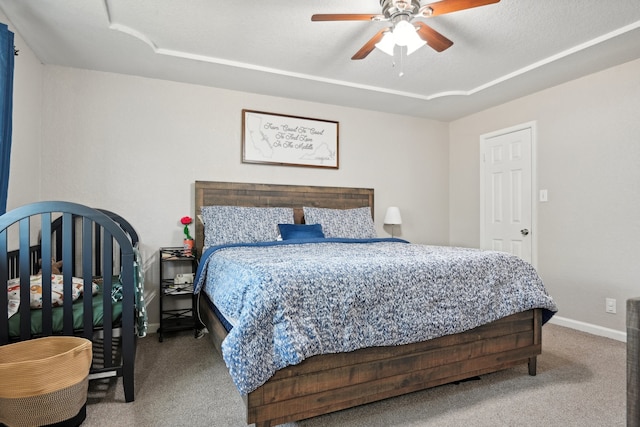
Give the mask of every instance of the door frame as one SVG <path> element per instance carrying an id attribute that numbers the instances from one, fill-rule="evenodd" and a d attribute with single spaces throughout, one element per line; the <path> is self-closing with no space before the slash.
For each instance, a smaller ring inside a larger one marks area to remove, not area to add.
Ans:
<path id="1" fill-rule="evenodd" d="M 485 227 L 485 163 L 483 160 L 483 152 L 488 139 L 498 136 L 527 129 L 531 129 L 531 222 L 531 264 L 537 268 L 538 256 L 538 217 L 537 213 L 538 209 L 537 196 L 538 192 L 537 171 L 537 121 L 530 121 L 507 128 L 480 135 L 479 155 L 480 169 L 480 247 L 482 248 L 486 232 Z"/>

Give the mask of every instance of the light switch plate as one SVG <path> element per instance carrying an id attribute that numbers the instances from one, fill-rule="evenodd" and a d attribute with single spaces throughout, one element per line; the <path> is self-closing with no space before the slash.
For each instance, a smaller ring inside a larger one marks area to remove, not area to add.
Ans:
<path id="1" fill-rule="evenodd" d="M 548 200 L 548 193 L 547 189 L 541 189 L 539 193 L 539 201 L 542 202 L 547 202 Z"/>

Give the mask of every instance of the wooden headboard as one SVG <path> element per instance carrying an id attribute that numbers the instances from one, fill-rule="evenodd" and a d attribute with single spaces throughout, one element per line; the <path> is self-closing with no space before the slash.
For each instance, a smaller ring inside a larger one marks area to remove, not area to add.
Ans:
<path id="1" fill-rule="evenodd" d="M 294 208 L 295 223 L 303 223 L 303 206 L 339 209 L 347 209 L 370 206 L 373 218 L 374 212 L 374 190 L 365 188 L 329 187 L 244 183 L 195 181 L 195 216 L 201 215 L 201 207 L 216 205 L 256 207 L 289 207 Z M 201 221 L 195 220 L 196 246 L 200 255 L 204 239 L 204 228 Z"/>

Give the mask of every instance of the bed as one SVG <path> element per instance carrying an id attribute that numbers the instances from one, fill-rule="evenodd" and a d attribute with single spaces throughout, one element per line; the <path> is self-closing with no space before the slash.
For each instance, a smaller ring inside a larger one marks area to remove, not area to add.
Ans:
<path id="1" fill-rule="evenodd" d="M 134 401 L 134 369 L 136 338 L 145 335 L 147 322 L 143 298 L 142 279 L 137 251 L 138 236 L 132 226 L 118 214 L 105 210 L 99 210 L 71 202 L 53 201 L 34 203 L 20 207 L 0 216 L 0 279 L 8 284 L 8 292 L 0 292 L 0 307 L 8 308 L 0 317 L 0 345 L 51 335 L 80 336 L 92 341 L 94 354 L 89 379 L 116 377 L 122 377 L 126 402 Z"/>
<path id="2" fill-rule="evenodd" d="M 253 305 L 234 314 L 229 301 L 242 301 L 237 307 L 246 307 L 254 291 L 263 284 L 244 288 L 244 284 L 263 274 L 267 278 L 287 276 L 314 255 L 316 245 L 340 247 L 337 257 L 352 258 L 352 251 L 368 253 L 364 245 L 372 245 L 382 258 L 388 258 L 385 252 L 398 253 L 422 249 L 398 239 L 374 239 L 365 242 L 347 241 L 328 235 L 316 241 L 212 245 L 202 221 L 196 221 L 196 246 L 201 257 L 195 291 L 199 294 L 199 313 L 215 346 L 221 353 L 246 404 L 246 422 L 266 427 L 311 417 L 501 370 L 521 364 L 528 364 L 529 375 L 536 375 L 536 358 L 541 352 L 541 326 L 556 310 L 555 305 L 542 286 L 533 268 L 509 255 L 496 253 L 532 276 L 542 290 L 529 307 L 469 328 L 460 328 L 457 322 L 431 322 L 445 331 L 434 338 L 418 340 L 406 332 L 409 328 L 396 328 L 398 334 L 410 342 L 362 347 L 359 335 L 376 335 L 376 327 L 369 327 L 367 322 L 376 323 L 377 317 L 372 315 L 363 322 L 354 318 L 353 324 L 361 324 L 362 329 L 352 328 L 349 339 L 333 346 L 324 335 L 323 321 L 308 327 L 310 337 L 321 336 L 322 350 L 307 352 L 307 347 L 298 348 L 297 339 L 286 343 L 291 349 L 277 349 L 275 362 L 271 364 L 271 343 L 286 341 L 290 331 L 264 336 L 257 330 L 245 330 L 242 318 L 255 325 L 263 316 L 277 328 L 293 319 L 280 293 L 271 298 L 272 287 L 260 294 L 272 306 L 285 311 L 265 312 Z M 195 186 L 195 213 L 210 225 L 216 219 L 209 214 L 230 207 L 290 208 L 293 213 L 291 223 L 301 224 L 317 209 L 366 212 L 373 218 L 373 189 L 196 181 Z M 359 284 L 349 282 L 349 286 L 361 286 L 355 294 L 367 293 L 367 286 L 372 287 L 374 275 L 366 262 L 359 266 L 349 265 L 349 269 L 369 271 L 372 281 Z M 325 282 L 342 283 L 331 273 L 341 265 L 322 257 L 327 267 L 323 272 Z M 227 291 L 208 284 L 207 274 L 222 284 L 223 278 L 235 274 L 242 276 L 241 280 L 232 278 Z M 239 347 L 253 340 L 268 350 L 249 356 Z M 427 248 L 438 258 L 443 252 L 461 253 L 455 248 Z M 476 257 L 495 256 L 482 251 L 459 249 Z M 287 288 L 289 294 L 306 293 L 306 288 Z M 274 273 L 270 268 L 281 264 L 285 270 Z M 357 307 L 373 294 L 368 295 L 349 307 Z M 324 301 L 314 300 L 319 308 L 327 306 Z M 299 257 L 294 263 L 285 263 L 286 258 Z M 514 268 L 512 275 L 519 277 L 521 271 Z M 413 324 L 416 316 L 402 320 Z M 377 310 L 374 304 L 363 312 Z M 349 351 L 335 351 L 340 345 Z M 307 282 L 296 275 L 296 282 Z M 480 320 L 469 318 L 471 324 Z M 342 292 L 340 285 L 334 292 Z"/>

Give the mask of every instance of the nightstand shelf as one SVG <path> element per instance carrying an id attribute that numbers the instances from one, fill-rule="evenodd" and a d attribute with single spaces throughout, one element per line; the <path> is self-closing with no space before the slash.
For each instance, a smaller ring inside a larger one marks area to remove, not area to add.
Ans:
<path id="1" fill-rule="evenodd" d="M 164 247 L 159 249 L 160 305 L 160 326 L 158 330 L 158 339 L 162 343 L 165 333 L 178 331 L 193 330 L 196 337 L 199 323 L 195 317 L 195 308 L 196 301 L 193 292 L 193 283 L 180 283 L 178 276 L 187 277 L 195 274 L 197 267 L 197 259 L 194 254 L 186 255 L 181 247 Z"/>

